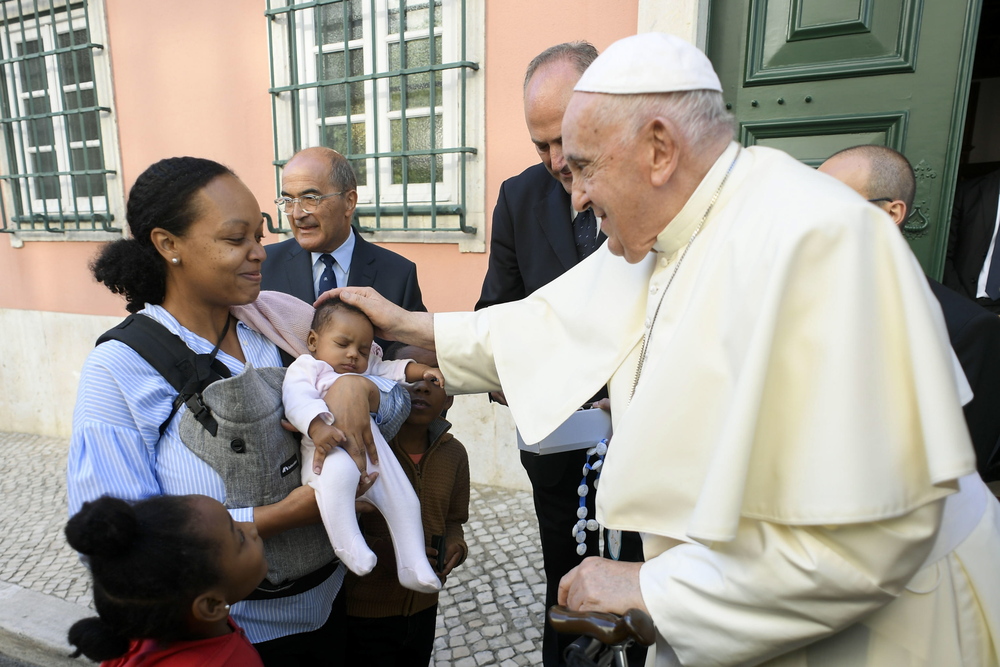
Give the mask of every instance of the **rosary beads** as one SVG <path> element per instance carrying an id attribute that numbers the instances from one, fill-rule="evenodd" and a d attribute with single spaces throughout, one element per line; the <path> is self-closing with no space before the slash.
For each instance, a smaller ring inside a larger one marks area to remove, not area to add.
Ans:
<path id="1" fill-rule="evenodd" d="M 577 514 L 578 520 L 573 527 L 573 534 L 577 544 L 576 552 L 582 557 L 587 553 L 586 536 L 586 531 L 597 531 L 600 527 L 596 519 L 588 519 L 588 511 L 586 500 L 590 490 L 587 481 L 588 474 L 592 471 L 597 473 L 593 484 L 596 491 L 607 450 L 607 439 L 603 439 L 594 447 L 587 450 L 587 458 L 582 470 L 583 477 L 577 491 L 580 499 Z M 596 456 L 595 462 L 591 463 L 591 459 Z"/>

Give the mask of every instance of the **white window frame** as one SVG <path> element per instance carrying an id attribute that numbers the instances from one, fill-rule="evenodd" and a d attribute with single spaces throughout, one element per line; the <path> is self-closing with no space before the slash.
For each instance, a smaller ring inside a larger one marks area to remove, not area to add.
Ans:
<path id="1" fill-rule="evenodd" d="M 483 45 L 483 0 L 466 0 L 466 60 L 480 63 L 480 71 L 466 71 L 466 145 L 478 148 L 477 154 L 466 154 L 466 224 L 476 228 L 476 233 L 406 230 L 401 229 L 401 218 L 381 215 L 382 229 L 375 231 L 373 240 L 388 242 L 458 242 L 462 251 L 485 252 L 485 237 L 483 133 L 484 98 L 482 77 Z M 323 127 L 365 122 L 365 153 L 391 152 L 392 122 L 401 120 L 402 111 L 390 109 L 390 79 L 385 77 L 364 81 L 365 103 L 364 113 L 320 118 L 319 96 L 311 92 L 298 105 L 300 136 L 294 137 L 294 101 L 303 99 L 295 90 L 278 93 L 273 104 L 277 155 L 287 161 L 296 148 L 321 145 Z M 399 0 L 376 0 L 376 11 L 373 17 L 370 0 L 362 0 L 362 38 L 348 41 L 347 50 L 363 48 L 365 73 L 389 71 L 389 44 L 399 44 L 400 34 L 388 35 L 388 10 L 398 8 Z M 403 42 L 440 36 L 441 61 L 445 63 L 461 61 L 461 0 L 443 0 L 434 10 L 441 13 L 441 26 L 407 31 L 402 35 Z M 442 70 L 441 94 L 434 104 L 443 135 L 440 146 L 461 146 L 461 72 L 458 68 Z M 318 81 L 317 63 L 320 47 L 326 53 L 344 53 L 344 42 L 331 43 L 318 47 L 312 11 L 297 12 L 295 44 L 298 82 Z M 290 66 L 287 13 L 272 15 L 272 64 L 275 88 L 290 85 L 294 78 Z M 441 154 L 443 166 L 433 193 L 437 206 L 461 203 L 460 156 L 457 152 Z M 392 158 L 379 158 L 378 193 L 382 205 L 397 206 L 404 202 L 404 185 L 392 183 Z M 375 179 L 376 158 L 366 159 L 366 182 L 358 186 L 358 206 L 376 205 Z M 431 204 L 431 183 L 408 183 L 405 200 L 408 205 Z M 410 107 L 406 109 L 407 120 L 431 115 L 430 107 Z M 411 224 L 429 225 L 430 216 L 409 214 Z M 286 7 L 294 3 L 284 0 L 271 0 L 271 8 Z M 380 41 L 373 49 L 371 36 L 373 24 Z M 407 6 L 424 5 L 427 0 L 404 0 Z M 376 124 L 379 145 L 375 143 Z"/>
<path id="2" fill-rule="evenodd" d="M 74 3 L 67 0 L 36 0 L 30 3 L 9 0 L 0 4 L 0 22 L 4 19 L 3 8 L 10 25 L 0 25 L 0 52 L 6 60 L 19 44 L 41 38 L 44 51 L 55 49 L 57 35 L 89 27 L 89 42 L 104 46 L 92 50 L 93 81 L 64 83 L 59 76 L 57 56 L 45 56 L 46 85 L 52 114 L 63 111 L 63 93 L 81 89 L 94 89 L 95 104 L 112 110 L 98 112 L 101 139 L 69 142 L 66 116 L 52 115 L 53 145 L 48 151 L 29 146 L 25 129 L 16 128 L 12 155 L 6 140 L 0 140 L 0 170 L 7 174 L 20 165 L 31 168 L 31 153 L 55 151 L 58 171 L 69 171 L 71 166 L 69 150 L 86 147 L 101 147 L 105 173 L 105 196 L 74 196 L 73 176 L 59 175 L 60 197 L 43 199 L 37 196 L 35 179 L 0 179 L 5 210 L 9 218 L 3 221 L 8 231 L 13 231 L 11 241 L 18 247 L 22 241 L 103 241 L 121 238 L 122 232 L 108 232 L 98 227 L 93 230 L 67 229 L 60 233 L 19 228 L 13 217 L 27 214 L 27 210 L 17 211 L 14 206 L 13 188 L 17 188 L 22 202 L 29 202 L 33 214 L 70 215 L 105 215 L 111 219 L 110 225 L 120 230 L 124 228 L 124 198 L 114 105 L 104 0 L 86 0 Z M 3 82 L 13 113 L 26 116 L 23 103 L 32 93 L 23 89 L 20 67 L 8 66 L 12 75 Z M 21 25 L 19 3 L 26 13 Z M 84 3 L 90 22 L 84 16 Z"/>

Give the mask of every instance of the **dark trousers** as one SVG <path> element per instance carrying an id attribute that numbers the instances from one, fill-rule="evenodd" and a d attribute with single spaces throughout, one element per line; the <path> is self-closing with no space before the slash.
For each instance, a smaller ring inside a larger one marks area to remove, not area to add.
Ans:
<path id="1" fill-rule="evenodd" d="M 437 605 L 409 616 L 397 616 L 378 618 L 364 618 L 348 616 L 347 627 L 351 639 L 347 649 L 348 664 L 370 667 L 427 667 L 431 660 L 435 635 Z"/>
<path id="2" fill-rule="evenodd" d="M 599 538 L 597 532 L 587 531 L 587 553 L 582 556 L 576 553 L 577 544 L 571 529 L 578 519 L 579 498 L 577 490 L 583 477 L 582 468 L 587 459 L 586 449 L 552 454 L 538 455 L 521 451 L 521 461 L 532 484 L 534 505 L 538 522 L 546 582 L 546 610 L 558 602 L 558 589 L 561 578 L 586 557 L 599 555 Z M 544 667 L 563 667 L 563 654 L 566 648 L 576 637 L 555 632 L 546 621 L 544 629 L 542 651 Z M 637 533 L 623 533 L 620 560 L 634 562 L 643 561 L 641 539 Z M 628 652 L 630 665 L 644 665 L 645 647 L 633 646 Z M 589 518 L 595 518 L 593 479 L 592 473 L 587 480 L 591 490 L 586 498 Z"/>
<path id="3" fill-rule="evenodd" d="M 578 488 L 582 479 L 582 468 L 587 458 L 584 450 L 542 455 L 521 452 L 522 463 L 532 484 L 534 505 L 538 521 L 546 583 L 545 610 L 558 603 L 558 588 L 561 578 L 587 556 L 598 556 L 599 542 L 597 532 L 587 532 L 587 552 L 584 557 L 576 553 L 577 544 L 571 530 L 576 521 L 579 504 Z M 563 664 L 562 657 L 563 651 L 576 637 L 556 633 L 546 621 L 543 633 L 543 663 L 545 667 L 558 667 Z M 592 488 L 587 500 L 590 519 L 594 516 L 594 496 Z"/>
<path id="4" fill-rule="evenodd" d="M 347 665 L 345 653 L 348 637 L 346 630 L 346 594 L 342 586 L 333 603 L 330 616 L 325 624 L 316 630 L 282 637 L 253 645 L 260 655 L 265 667 L 305 667 L 318 666 L 341 667 Z"/>

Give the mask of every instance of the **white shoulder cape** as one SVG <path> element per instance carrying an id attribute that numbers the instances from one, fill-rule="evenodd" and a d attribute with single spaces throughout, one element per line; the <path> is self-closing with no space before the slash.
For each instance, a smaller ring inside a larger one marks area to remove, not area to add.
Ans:
<path id="1" fill-rule="evenodd" d="M 652 533 L 688 541 L 732 540 L 741 516 L 794 525 L 848 524 L 899 516 L 954 491 L 956 479 L 976 469 L 958 395 L 965 379 L 956 375 L 942 314 L 909 247 L 887 217 L 843 185 L 779 152 L 763 148 L 743 149 L 716 205 L 665 296 L 650 337 L 647 362 L 630 402 L 640 344 L 670 273 L 739 147 L 733 143 L 660 237 L 655 252 L 635 266 L 609 254 L 606 245 L 581 264 L 524 300 L 469 314 L 440 314 L 434 319 L 438 358 L 452 393 L 469 393 L 502 387 L 525 441 L 541 440 L 610 379 L 614 433 L 597 498 L 597 517 L 605 526 Z"/>

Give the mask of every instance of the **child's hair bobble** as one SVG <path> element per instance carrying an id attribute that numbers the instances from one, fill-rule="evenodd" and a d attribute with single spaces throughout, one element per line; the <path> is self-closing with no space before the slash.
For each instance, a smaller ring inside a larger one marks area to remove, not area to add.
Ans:
<path id="1" fill-rule="evenodd" d="M 90 503 L 86 503 L 78 514 L 74 516 L 66 526 L 65 533 L 70 546 L 83 555 L 113 558 L 125 555 L 132 547 L 139 532 L 139 524 L 133 507 L 121 499 L 105 496 Z"/>

